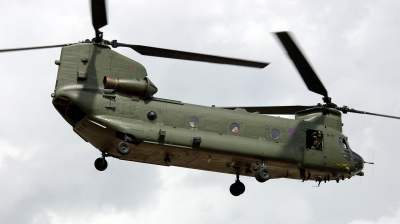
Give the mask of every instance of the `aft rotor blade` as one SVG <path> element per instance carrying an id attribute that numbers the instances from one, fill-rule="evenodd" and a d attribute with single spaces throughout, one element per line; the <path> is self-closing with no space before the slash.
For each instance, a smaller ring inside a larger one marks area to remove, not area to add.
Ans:
<path id="1" fill-rule="evenodd" d="M 276 34 L 279 39 L 286 50 L 288 54 L 301 76 L 306 85 L 310 91 L 317 93 L 324 96 L 328 96 L 328 93 L 324 86 L 304 56 L 291 37 L 288 32 L 278 32 Z"/>
<path id="2" fill-rule="evenodd" d="M 273 114 L 288 115 L 292 115 L 299 111 L 300 111 L 312 108 L 317 106 L 270 106 L 266 107 L 222 107 L 220 108 L 233 110 L 239 108 L 245 109 L 246 111 L 251 113 L 258 112 L 261 114 Z"/>
<path id="3" fill-rule="evenodd" d="M 102 27 L 106 25 L 107 25 L 107 21 L 106 8 L 105 0 L 91 0 L 92 21 L 92 22 L 94 29 L 97 30 Z"/>
<path id="4" fill-rule="evenodd" d="M 367 112 L 366 111 L 362 111 L 356 110 L 352 108 L 350 109 L 348 109 L 347 112 L 357 113 L 360 114 L 364 114 L 378 116 L 383 117 L 396 119 L 400 119 L 400 117 L 393 116 L 380 114 Z"/>
<path id="5" fill-rule="evenodd" d="M 4 49 L 0 49 L 0 52 L 6 52 L 17 51 L 30 50 L 41 49 L 50 48 L 54 48 L 67 46 L 70 44 L 63 44 L 59 45 L 52 45 L 44 46 L 30 47 L 20 48 Z"/>
<path id="6" fill-rule="evenodd" d="M 133 45 L 118 43 L 118 46 L 130 47 L 134 50 L 143 55 L 159 57 L 185 60 L 196 61 L 215 63 L 222 64 L 226 64 L 242 66 L 253 67 L 258 68 L 262 68 L 266 67 L 269 63 L 265 62 L 252 61 L 225 57 L 216 56 L 203 54 L 188 52 L 159 48 L 145 46 L 139 45 Z"/>

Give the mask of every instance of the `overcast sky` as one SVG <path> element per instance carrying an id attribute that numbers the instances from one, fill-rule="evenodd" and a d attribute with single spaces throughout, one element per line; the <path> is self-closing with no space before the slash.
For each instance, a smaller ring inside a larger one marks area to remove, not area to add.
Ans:
<path id="1" fill-rule="evenodd" d="M 99 151 L 76 135 L 50 103 L 58 68 L 53 62 L 59 58 L 61 48 L 0 54 L 1 105 L 0 116 L 0 219 L 2 223 L 179 223 L 333 223 L 369 224 L 400 223 L 400 180 L 398 172 L 400 156 L 398 131 L 400 120 L 353 114 L 343 115 L 344 134 L 348 136 L 351 147 L 367 161 L 374 161 L 376 166 L 366 165 L 364 177 L 357 177 L 337 183 L 332 181 L 317 188 L 315 182 L 301 182 L 296 180 L 276 179 L 260 184 L 254 178 L 242 177 L 241 181 L 246 185 L 246 193 L 234 198 L 228 191 L 236 176 L 174 167 L 163 167 L 109 159 L 109 168 L 103 172 L 97 171 L 92 164 L 100 155 Z M 396 1 L 317 1 L 240 1 L 230 0 L 152 1 L 115 0 L 108 2 L 108 26 L 102 29 L 105 39 L 127 43 L 271 62 L 265 69 L 255 69 L 142 56 L 128 49 L 116 49 L 121 53 L 141 63 L 146 67 L 149 77 L 159 90 L 156 96 L 191 103 L 210 106 L 312 105 L 322 101 L 319 95 L 309 92 L 272 32 L 291 31 L 327 89 L 335 103 L 371 112 L 400 116 L 400 55 L 400 3 Z M 15 0 L 4 2 L 0 8 L 0 49 L 20 47 L 72 43 L 94 37 L 88 1 Z"/>

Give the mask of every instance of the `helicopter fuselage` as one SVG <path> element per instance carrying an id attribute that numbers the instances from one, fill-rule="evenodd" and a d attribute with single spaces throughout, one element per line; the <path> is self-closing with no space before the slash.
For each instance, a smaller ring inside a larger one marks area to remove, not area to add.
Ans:
<path id="1" fill-rule="evenodd" d="M 156 92 L 156 88 L 147 77 L 145 68 L 140 64 L 100 44 L 82 43 L 69 46 L 63 48 L 60 60 L 56 63 L 59 67 L 55 91 L 52 95 L 54 106 L 78 135 L 98 149 L 106 156 L 111 156 L 119 159 L 160 165 L 175 166 L 247 176 L 254 176 L 254 172 L 262 167 L 267 167 L 271 172 L 271 178 L 314 179 L 318 181 L 349 178 L 360 173 L 363 167 L 363 159 L 352 151 L 346 138 L 342 133 L 341 112 L 327 108 L 315 108 L 298 112 L 295 119 L 290 119 L 247 112 L 243 109 L 229 110 L 218 108 L 214 106 L 209 107 L 183 103 L 179 101 L 158 98 L 151 96 Z M 118 88 L 105 88 L 104 77 L 111 77 L 116 80 L 134 80 L 132 87 Z M 117 149 L 119 142 L 127 142 L 132 150 L 126 155 L 120 153 Z M 142 83 L 149 83 L 142 88 L 136 86 Z"/>

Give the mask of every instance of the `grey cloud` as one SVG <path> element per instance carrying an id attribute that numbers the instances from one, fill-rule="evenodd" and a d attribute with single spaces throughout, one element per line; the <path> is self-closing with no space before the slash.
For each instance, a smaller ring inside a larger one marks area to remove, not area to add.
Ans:
<path id="1" fill-rule="evenodd" d="M 400 183 L 396 177 L 396 168 L 400 157 L 397 139 L 398 121 L 362 115 L 343 114 L 344 133 L 349 136 L 351 147 L 368 161 L 374 157 L 374 171 L 369 165 L 365 169 L 366 176 L 343 181 L 339 184 L 330 182 L 315 189 L 316 183 L 291 180 L 273 180 L 261 185 L 252 178 L 241 178 L 246 185 L 246 193 L 238 198 L 230 196 L 228 189 L 235 177 L 229 175 L 174 168 L 159 167 L 110 159 L 107 171 L 99 172 L 94 169 L 92 161 L 100 155 L 97 150 L 81 140 L 61 118 L 51 104 L 50 94 L 53 88 L 57 71 L 54 61 L 59 58 L 60 49 L 0 54 L 0 71 L 2 103 L 0 115 L 0 141 L 9 143 L 6 149 L 0 147 L 0 219 L 12 223 L 49 223 L 73 221 L 83 223 L 98 222 L 127 217 L 120 223 L 138 221 L 153 223 L 203 223 L 217 220 L 231 223 L 254 222 L 285 223 L 289 222 L 312 223 L 348 223 L 354 220 L 377 220 L 385 216 L 393 216 L 398 208 Z M 267 1 L 193 1 L 189 2 L 175 1 L 109 1 L 109 25 L 103 29 L 106 39 L 130 43 L 273 62 L 263 70 L 161 59 L 142 56 L 128 49 L 116 49 L 121 53 L 143 64 L 147 68 L 150 78 L 159 88 L 158 97 L 169 98 L 202 105 L 257 105 L 314 104 L 321 101 L 321 97 L 309 92 L 271 32 L 291 30 L 336 103 L 372 112 L 399 115 L 400 111 L 398 88 L 399 78 L 398 47 L 399 31 L 397 22 L 399 5 L 396 1 L 379 2 L 365 1 L 342 2 L 334 1 L 286 1 L 282 3 Z M 2 17 L 0 43 L 1 48 L 67 43 L 90 38 L 94 35 L 89 15 L 88 2 L 16 1 L 3 5 L 0 10 Z M 180 179 L 171 178 L 182 175 Z"/>

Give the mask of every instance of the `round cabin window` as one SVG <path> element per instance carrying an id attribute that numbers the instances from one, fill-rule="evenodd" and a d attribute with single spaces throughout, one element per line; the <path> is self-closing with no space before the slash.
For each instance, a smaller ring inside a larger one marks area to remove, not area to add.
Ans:
<path id="1" fill-rule="evenodd" d="M 229 130 L 233 133 L 235 133 L 235 134 L 239 132 L 240 128 L 238 124 L 237 123 L 233 123 L 229 126 Z"/>
<path id="2" fill-rule="evenodd" d="M 149 113 L 148 111 L 147 117 L 149 121 L 153 121 L 157 119 L 157 115 L 156 112 L 152 111 L 150 111 Z"/>
<path id="3" fill-rule="evenodd" d="M 194 128 L 195 128 L 199 125 L 199 121 L 198 118 L 194 117 L 190 117 L 188 121 L 189 125 Z"/>
<path id="4" fill-rule="evenodd" d="M 273 139 L 278 139 L 280 135 L 280 132 L 276 129 L 271 129 L 270 133 L 270 137 Z"/>

